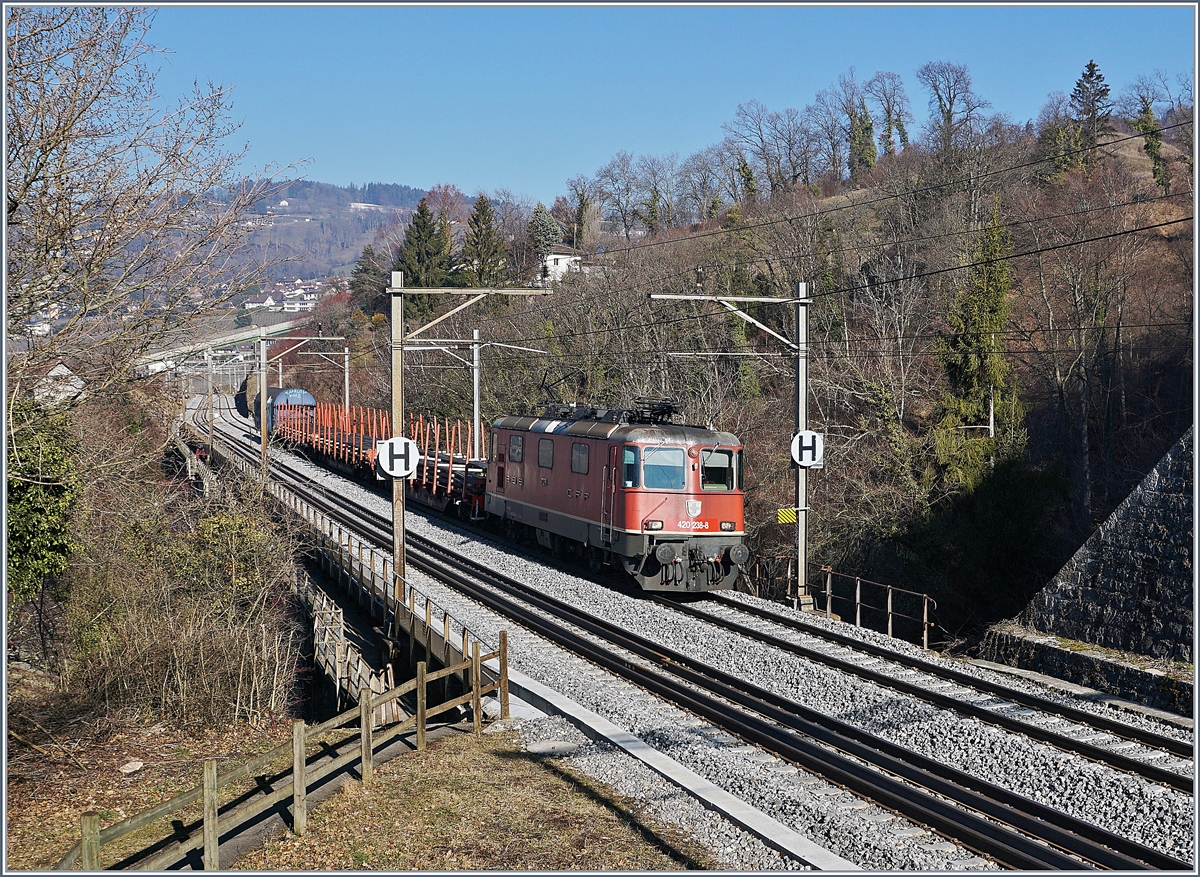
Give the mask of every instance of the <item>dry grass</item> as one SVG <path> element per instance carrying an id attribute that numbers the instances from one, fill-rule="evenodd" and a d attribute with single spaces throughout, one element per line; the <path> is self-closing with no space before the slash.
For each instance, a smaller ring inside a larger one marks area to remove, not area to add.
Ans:
<path id="1" fill-rule="evenodd" d="M 305 837 L 283 835 L 232 863 L 233 868 L 253 870 L 623 870 L 717 869 L 721 864 L 679 830 L 655 824 L 630 803 L 553 759 L 544 759 L 522 751 L 511 730 L 477 736 L 448 736 L 432 742 L 426 752 L 403 755 L 378 768 L 370 787 L 354 782 L 311 810 Z"/>
<path id="2" fill-rule="evenodd" d="M 91 735 L 81 728 L 72 740 L 42 736 L 24 743 L 10 739 L 7 760 L 5 870 L 51 869 L 79 839 L 81 814 L 92 809 L 99 812 L 102 828 L 145 810 L 201 784 L 203 759 L 214 756 L 225 771 L 290 738 L 290 724 L 286 721 L 263 725 L 239 724 L 189 737 L 160 726 L 110 725 Z M 164 819 L 103 847 L 100 862 L 106 866 L 170 833 L 169 819 Z M 135 759 L 143 762 L 144 767 L 126 776 L 119 768 Z M 198 805 L 178 814 L 174 818 L 192 819 L 200 814 Z"/>

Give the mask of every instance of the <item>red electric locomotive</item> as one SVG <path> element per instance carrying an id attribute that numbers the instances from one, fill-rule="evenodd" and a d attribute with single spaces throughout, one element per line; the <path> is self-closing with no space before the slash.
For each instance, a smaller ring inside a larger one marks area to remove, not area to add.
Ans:
<path id="1" fill-rule="evenodd" d="M 730 433 L 668 422 L 678 410 L 673 403 L 641 401 L 634 411 L 568 407 L 537 417 L 506 416 L 494 422 L 488 456 L 485 509 L 512 536 L 528 535 L 557 553 L 585 556 L 593 566 L 618 560 L 645 590 L 687 593 L 731 587 L 750 554 L 744 542 L 741 442 Z"/>

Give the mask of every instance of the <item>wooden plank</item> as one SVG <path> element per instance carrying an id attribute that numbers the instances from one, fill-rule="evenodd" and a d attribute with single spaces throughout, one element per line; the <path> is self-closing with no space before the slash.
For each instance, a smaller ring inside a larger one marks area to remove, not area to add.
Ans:
<path id="1" fill-rule="evenodd" d="M 482 730 L 482 714 L 481 703 L 482 695 L 480 689 L 481 684 L 480 661 L 480 646 L 477 640 L 473 645 L 472 668 L 472 706 L 474 733 L 478 735 Z"/>
<path id="2" fill-rule="evenodd" d="M 215 759 L 205 759 L 204 767 L 203 839 L 203 863 L 205 870 L 220 870 L 218 831 L 217 764 Z"/>
<path id="3" fill-rule="evenodd" d="M 499 653 L 498 658 L 499 662 L 500 678 L 499 686 L 500 716 L 503 721 L 510 717 L 510 702 L 508 682 L 508 669 L 507 630 L 501 630 L 499 634 Z"/>
<path id="4" fill-rule="evenodd" d="M 292 784 L 293 788 L 292 814 L 293 818 L 293 833 L 302 837 L 306 831 L 306 734 L 305 723 L 301 720 L 295 720 L 293 724 L 292 746 L 293 750 Z"/>
<path id="5" fill-rule="evenodd" d="M 373 774 L 373 719 L 370 692 L 368 688 L 361 688 L 359 694 L 361 747 L 361 756 L 362 762 L 361 775 L 363 784 L 369 783 Z"/>
<path id="6" fill-rule="evenodd" d="M 426 662 L 419 662 L 417 666 L 416 707 L 416 732 L 417 750 L 422 751 L 426 748 L 427 692 Z"/>
<path id="7" fill-rule="evenodd" d="M 91 810 L 81 814 L 81 840 L 82 866 L 84 870 L 94 871 L 99 869 L 100 834 L 99 825 L 99 812 Z"/>

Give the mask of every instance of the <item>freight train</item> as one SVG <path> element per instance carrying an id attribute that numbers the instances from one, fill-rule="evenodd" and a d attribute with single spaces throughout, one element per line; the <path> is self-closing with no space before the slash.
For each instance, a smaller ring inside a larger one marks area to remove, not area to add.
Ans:
<path id="1" fill-rule="evenodd" d="M 672 402 L 638 399 L 632 409 L 605 409 L 586 406 L 553 406 L 539 416 L 504 416 L 492 423 L 482 461 L 467 456 L 472 436 L 443 422 L 412 419 L 408 433 L 422 450 L 422 458 L 407 485 L 408 498 L 484 525 L 513 539 L 537 544 L 559 556 L 583 558 L 593 570 L 618 563 L 645 591 L 692 592 L 731 588 L 751 555 L 745 541 L 742 444 L 734 434 L 673 422 L 680 409 Z M 292 391 L 269 389 L 267 421 L 274 437 L 321 463 L 360 479 L 375 479 L 375 443 L 393 435 L 387 411 L 313 404 Z"/>

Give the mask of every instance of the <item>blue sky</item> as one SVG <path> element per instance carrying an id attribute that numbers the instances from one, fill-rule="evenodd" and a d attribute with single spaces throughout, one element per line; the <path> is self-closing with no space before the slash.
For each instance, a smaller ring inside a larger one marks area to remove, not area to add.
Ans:
<path id="1" fill-rule="evenodd" d="M 571 176 L 593 173 L 618 152 L 685 156 L 720 140 L 739 103 L 757 99 L 772 109 L 802 108 L 852 66 L 861 82 L 882 69 L 901 75 L 919 127 L 928 116 L 927 99 L 914 73 L 929 60 L 966 64 L 977 92 L 1016 122 L 1034 119 L 1052 90 L 1069 93 L 1086 63 L 1094 58 L 1115 94 L 1140 75 L 1194 73 L 1196 15 L 1192 5 L 885 5 L 459 6 L 368 6 L 173 6 L 159 8 L 150 41 L 173 52 L 161 59 L 158 84 L 163 96 L 179 96 L 196 80 L 233 86 L 234 112 L 253 167 L 310 160 L 303 174 L 309 179 L 340 184 L 380 181 L 424 188 L 447 181 L 469 193 L 505 188 L 549 204 Z"/>

